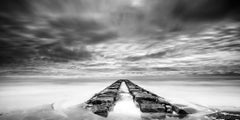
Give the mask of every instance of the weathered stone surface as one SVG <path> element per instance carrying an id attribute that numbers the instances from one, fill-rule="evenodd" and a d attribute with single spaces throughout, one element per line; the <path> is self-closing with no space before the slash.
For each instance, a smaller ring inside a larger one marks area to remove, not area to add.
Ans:
<path id="1" fill-rule="evenodd" d="M 119 89 L 121 85 L 122 82 L 125 82 L 129 91 L 129 92 L 132 96 L 134 101 L 139 108 L 142 113 L 147 114 L 153 115 L 154 113 L 154 117 L 165 116 L 171 114 L 173 114 L 173 111 L 178 114 L 182 116 L 183 115 L 187 115 L 188 113 L 179 107 L 171 104 L 168 102 L 163 98 L 142 88 L 128 80 L 119 80 L 114 83 L 95 95 L 88 101 L 85 103 L 87 104 L 85 108 L 90 110 L 94 113 L 101 116 L 106 117 L 108 116 L 108 112 L 112 110 L 119 97 Z"/>

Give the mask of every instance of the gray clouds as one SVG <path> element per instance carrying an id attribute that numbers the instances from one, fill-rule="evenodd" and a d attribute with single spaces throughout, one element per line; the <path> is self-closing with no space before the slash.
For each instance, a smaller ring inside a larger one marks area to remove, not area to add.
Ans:
<path id="1" fill-rule="evenodd" d="M 97 22 L 97 21 L 81 19 L 76 17 L 72 17 L 60 16 L 58 19 L 52 16 L 42 15 L 38 10 L 30 12 L 34 9 L 31 2 L 22 1 L 22 2 L 16 0 L 14 1 L 2 1 L 1 8 L 2 10 L 0 16 L 1 35 L 0 38 L 1 46 L 1 50 L 0 54 L 1 58 L 0 64 L 21 63 L 25 61 L 34 60 L 45 60 L 59 62 L 67 62 L 71 60 L 91 60 L 91 53 L 87 51 L 85 45 L 90 44 L 94 44 L 106 41 L 107 40 L 116 38 L 117 34 L 113 31 L 108 30 L 105 26 Z M 22 11 L 17 9 L 22 9 L 22 7 L 27 10 Z M 20 6 L 16 7 L 16 6 L 20 2 Z M 30 13 L 26 14 L 28 10 L 29 12 Z"/>
<path id="2" fill-rule="evenodd" d="M 167 51 L 162 51 L 160 52 L 149 54 L 142 56 L 128 57 L 125 59 L 131 61 L 136 61 L 149 58 L 160 58 L 165 57 L 163 56 L 167 54 Z"/>
<path id="3" fill-rule="evenodd" d="M 239 6 L 239 4 L 237 0 L 197 0 L 193 2 L 194 1 L 188 0 L 177 0 L 176 6 L 175 7 L 173 11 L 173 15 L 175 15 L 180 18 L 186 20 L 194 20 L 198 21 L 203 20 L 216 20 L 223 19 L 229 17 L 236 20 L 240 18 L 239 14 L 240 10 L 238 6 Z"/>
<path id="4" fill-rule="evenodd" d="M 235 70 L 237 74 L 239 72 L 233 67 L 239 64 L 238 58 L 239 50 L 239 26 L 236 24 L 230 25 L 229 23 L 237 23 L 239 10 L 237 2 L 233 0 L 197 0 L 193 2 L 189 0 L 113 0 L 71 0 L 67 1 L 53 0 L 43 0 L 39 1 L 35 0 L 29 1 L 21 0 L 2 0 L 0 7 L 0 62 L 1 66 L 6 66 L 13 63 L 15 67 L 23 65 L 30 66 L 35 65 L 35 69 L 41 71 L 43 66 L 56 73 L 80 73 L 85 74 L 92 71 L 93 72 L 120 74 L 125 71 L 148 71 L 152 74 L 158 74 L 163 71 L 178 73 L 229 73 Z M 227 68 L 220 67 L 222 65 L 231 67 Z M 204 65 L 207 69 L 200 67 Z M 42 62 L 46 63 L 41 67 Z M 22 67 L 23 71 L 27 68 Z M 9 70 L 14 68 L 5 68 Z M 216 71 L 220 69 L 223 71 Z"/>
<path id="5" fill-rule="evenodd" d="M 34 26 L 31 20 L 24 23 L 18 20 L 14 20 L 10 19 L 10 23 L 2 23 L 2 28 L 1 41 L 0 39 L 1 45 L 1 64 L 4 64 L 16 62 L 22 62 L 26 60 L 37 59 L 47 59 L 57 61 L 81 60 L 86 58 L 90 58 L 90 53 L 86 50 L 84 45 L 79 44 L 74 48 L 73 44 L 75 44 L 74 42 L 78 41 L 79 38 L 74 39 L 69 37 L 65 33 L 65 31 L 58 28 L 58 32 L 52 25 L 51 27 L 48 23 L 44 24 L 41 24 L 41 28 L 37 28 L 40 26 Z M 62 36 L 58 34 L 63 34 Z M 75 30 L 74 32 L 77 34 Z"/>

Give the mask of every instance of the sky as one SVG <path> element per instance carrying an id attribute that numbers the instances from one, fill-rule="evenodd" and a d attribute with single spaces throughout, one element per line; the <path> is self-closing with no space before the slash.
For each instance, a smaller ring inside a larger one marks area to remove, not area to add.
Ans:
<path id="1" fill-rule="evenodd" d="M 239 5 L 236 0 L 193 0 L 154 0 L 0 0 L 0 76 L 80 76 L 84 77 L 129 76 L 150 76 L 173 75 L 226 75 L 235 76 L 240 74 L 240 13 Z"/>

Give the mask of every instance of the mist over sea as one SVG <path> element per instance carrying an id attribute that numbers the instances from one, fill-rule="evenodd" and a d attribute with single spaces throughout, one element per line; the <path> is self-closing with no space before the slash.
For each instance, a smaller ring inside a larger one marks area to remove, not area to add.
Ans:
<path id="1" fill-rule="evenodd" d="M 83 79 L 85 78 L 56 78 L 46 77 L 16 78 L 13 77 L 9 78 L 1 78 L 7 81 L 2 81 L 0 85 L 0 113 L 4 113 L 17 110 L 24 110 L 41 106 L 54 103 L 57 109 L 62 109 L 83 103 L 91 97 L 118 79 L 113 78 L 103 79 L 98 80 L 87 78 L 85 80 L 78 81 L 79 79 Z M 188 104 L 188 103 L 200 105 L 213 108 L 240 107 L 239 103 L 240 99 L 239 92 L 240 94 L 240 82 L 239 78 L 235 77 L 196 77 L 174 78 L 168 78 L 145 78 L 134 78 L 131 80 L 138 85 L 150 91 L 175 103 Z M 104 80 L 106 82 L 101 82 Z"/>

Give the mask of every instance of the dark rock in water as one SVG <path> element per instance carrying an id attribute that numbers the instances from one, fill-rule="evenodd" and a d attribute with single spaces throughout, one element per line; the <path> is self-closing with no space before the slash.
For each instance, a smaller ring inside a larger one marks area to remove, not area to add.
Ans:
<path id="1" fill-rule="evenodd" d="M 145 119 L 149 118 L 151 119 L 160 118 L 164 118 L 167 116 L 177 116 L 180 118 L 192 113 L 194 112 L 189 112 L 187 111 L 192 111 L 191 109 L 183 108 L 172 104 L 167 101 L 163 98 L 149 91 L 142 88 L 128 80 L 118 80 L 97 94 L 94 95 L 91 99 L 86 102 L 86 104 L 85 108 L 90 110 L 94 113 L 103 117 L 107 117 L 110 110 L 111 111 L 112 110 L 118 100 L 119 96 L 119 90 L 122 83 L 123 82 L 125 82 L 129 92 L 131 95 L 137 107 L 139 107 L 139 108 L 142 113 L 142 117 Z"/>
<path id="2" fill-rule="evenodd" d="M 160 112 L 165 112 L 165 107 L 160 104 L 154 104 L 142 103 L 139 105 L 140 107 L 141 112 L 153 113 Z"/>
<path id="3" fill-rule="evenodd" d="M 212 119 L 227 120 L 240 120 L 240 112 L 233 111 L 235 112 L 231 111 L 220 111 L 222 112 L 218 112 L 211 114 L 210 114 L 206 116 Z"/>
<path id="4" fill-rule="evenodd" d="M 163 98 L 158 96 L 155 94 L 148 91 L 143 88 L 142 88 L 135 84 L 130 81 L 126 81 L 127 86 L 129 90 L 129 91 L 133 97 L 134 101 L 136 101 L 137 105 L 140 108 L 141 112 L 146 113 L 160 113 L 169 114 L 173 114 L 173 110 L 174 111 L 178 114 L 182 116 L 184 115 L 184 116 L 188 114 L 184 109 L 180 109 L 179 107 L 173 105 L 168 102 Z"/>
<path id="5" fill-rule="evenodd" d="M 94 95 L 91 99 L 86 102 L 86 104 L 85 108 L 90 110 L 94 113 L 103 117 L 107 117 L 108 116 L 108 112 L 112 110 L 115 104 L 115 103 L 118 99 L 119 95 L 118 96 L 119 89 L 121 85 L 121 82 L 119 81 L 117 81 L 97 94 Z"/>
<path id="6" fill-rule="evenodd" d="M 95 105 L 95 107 L 94 105 L 92 109 L 93 113 L 94 113 L 104 117 L 107 117 L 108 116 L 108 112 L 109 108 L 108 109 L 107 105 Z"/>

